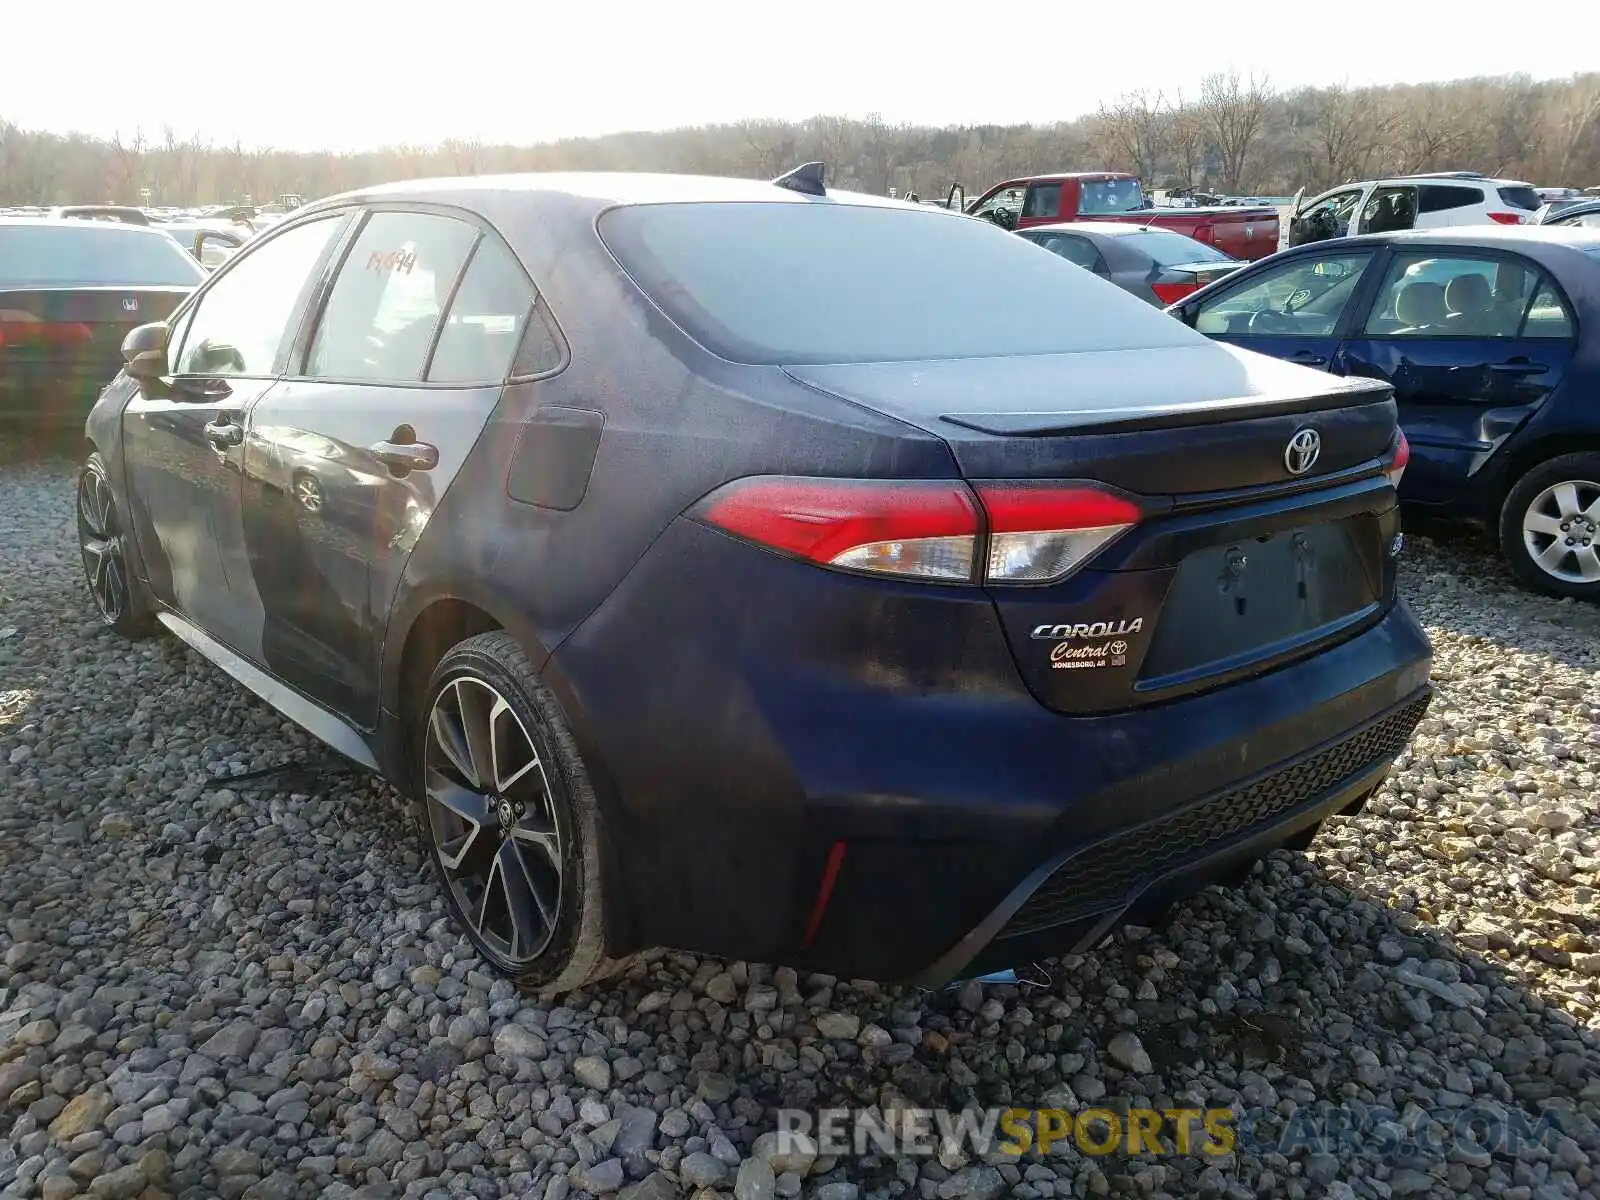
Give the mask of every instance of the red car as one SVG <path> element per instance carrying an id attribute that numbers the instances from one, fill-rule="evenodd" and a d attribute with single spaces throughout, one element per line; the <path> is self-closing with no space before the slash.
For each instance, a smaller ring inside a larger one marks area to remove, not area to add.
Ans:
<path id="1" fill-rule="evenodd" d="M 1279 243 L 1278 209 L 1270 206 L 1251 207 L 1233 206 L 1182 208 L 1151 207 L 1136 175 L 1114 172 L 1047 173 L 1011 180 L 996 185 L 964 209 L 969 215 L 985 217 L 1008 229 L 1075 221 L 1127 221 L 1170 229 L 1210 245 L 1238 259 L 1257 260 L 1275 252 Z"/>

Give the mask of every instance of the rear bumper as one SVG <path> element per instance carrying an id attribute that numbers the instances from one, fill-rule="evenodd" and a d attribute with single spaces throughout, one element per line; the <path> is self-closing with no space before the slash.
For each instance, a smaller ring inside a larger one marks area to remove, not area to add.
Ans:
<path id="1" fill-rule="evenodd" d="M 1063 851 L 1044 860 L 978 925 L 917 977 L 917 982 L 932 984 L 1023 965 L 1039 957 L 1086 951 L 1134 913 L 1157 912 L 1271 850 L 1309 835 L 1328 816 L 1357 810 L 1381 782 L 1428 707 L 1432 689 L 1426 690 L 1349 734 L 1283 762 L 1253 779 L 1190 803 L 1154 821 L 1122 831 L 1089 846 Z"/>
<path id="2" fill-rule="evenodd" d="M 95 367 L 85 367 L 78 369 L 58 369 L 47 375 L 22 371 L 0 375 L 0 421 L 54 426 L 81 425 L 94 404 L 97 396 L 116 373 L 116 367 L 107 372 Z"/>
<path id="3" fill-rule="evenodd" d="M 1426 705 L 1431 652 L 1425 633 L 1402 602 L 1348 641 L 1247 679 L 1129 712 L 1069 717 L 1043 707 L 1021 682 L 992 604 L 979 590 L 891 584 L 817 571 L 684 522 L 673 525 L 611 598 L 555 652 L 547 668 L 594 773 L 629 922 L 614 949 L 664 945 L 863 978 L 940 982 L 1075 949 L 1131 906 L 1189 889 L 1362 798 L 1405 744 Z"/>

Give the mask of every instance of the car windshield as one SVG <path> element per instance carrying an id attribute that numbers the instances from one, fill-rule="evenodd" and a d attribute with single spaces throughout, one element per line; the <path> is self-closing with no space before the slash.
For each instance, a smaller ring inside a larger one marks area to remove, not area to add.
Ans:
<path id="1" fill-rule="evenodd" d="M 1157 264 L 1164 267 L 1201 262 L 1229 262 L 1236 261 L 1233 257 L 1213 247 L 1182 234 L 1171 231 L 1151 230 L 1122 236 L 1120 245 L 1145 253 Z"/>
<path id="2" fill-rule="evenodd" d="M 1078 212 L 1082 215 L 1102 215 L 1141 210 L 1147 207 L 1139 179 L 1117 179 L 1113 180 L 1083 181 L 1081 187 Z"/>
<path id="3" fill-rule="evenodd" d="M 173 238 L 124 227 L 89 222 L 51 223 L 0 225 L 0 286 L 156 286 L 171 285 L 194 286 L 206 278 L 202 267 Z"/>
<path id="4" fill-rule="evenodd" d="M 781 201 L 642 205 L 612 209 L 598 222 L 602 239 L 648 297 L 698 343 L 727 360 L 762 364 L 851 363 L 1026 355 L 1194 344 L 1196 334 L 1140 299 L 986 221 L 927 210 L 834 203 Z"/>

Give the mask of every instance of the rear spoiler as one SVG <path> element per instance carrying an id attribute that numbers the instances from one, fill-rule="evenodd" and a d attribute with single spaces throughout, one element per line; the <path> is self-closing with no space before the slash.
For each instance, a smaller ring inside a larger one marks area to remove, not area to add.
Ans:
<path id="1" fill-rule="evenodd" d="M 1302 414 L 1336 407 L 1388 401 L 1392 396 L 1392 386 L 1372 379 L 1348 379 L 1329 389 L 1308 394 L 1251 396 L 1205 402 L 1047 413 L 944 414 L 940 420 L 981 433 L 1015 437 L 1041 437 L 1090 433 L 1118 433 L 1202 426 L 1238 420 Z"/>

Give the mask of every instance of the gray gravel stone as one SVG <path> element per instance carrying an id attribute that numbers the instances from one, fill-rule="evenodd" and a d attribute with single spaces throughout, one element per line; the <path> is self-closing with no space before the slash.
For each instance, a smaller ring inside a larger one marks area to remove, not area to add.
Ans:
<path id="1" fill-rule="evenodd" d="M 1528 595 L 1473 546 L 1410 538 L 1401 586 L 1435 639 L 1437 696 L 1416 737 L 1361 814 L 1330 819 L 1305 855 L 1273 854 L 1235 889 L 1208 889 L 1151 929 L 1122 929 L 1097 953 L 1048 962 L 1048 988 L 969 984 L 938 994 L 667 952 L 650 955 L 621 979 L 550 1005 L 520 995 L 486 968 L 450 923 L 397 794 L 340 762 L 171 638 L 124 644 L 99 628 L 82 599 L 67 467 L 0 465 L 0 634 L 0 723 L 0 1196 L 146 1195 L 198 1200 L 618 1195 L 626 1200 L 857 1200 L 1117 1196 L 1378 1200 L 1400 1194 L 1546 1200 L 1600 1196 L 1600 769 L 1600 611 Z M 1562 1118 L 1564 1136 L 1514 1158 L 1458 1141 L 1440 1160 L 1385 1160 L 1355 1141 L 1292 1156 L 1241 1146 L 1223 1161 L 1055 1155 L 1048 1161 L 821 1159 L 808 1139 L 777 1154 L 775 1107 L 960 1107 L 970 1102 L 1308 1109 L 1342 1100 L 1406 1113 L 1407 1105 Z"/>

